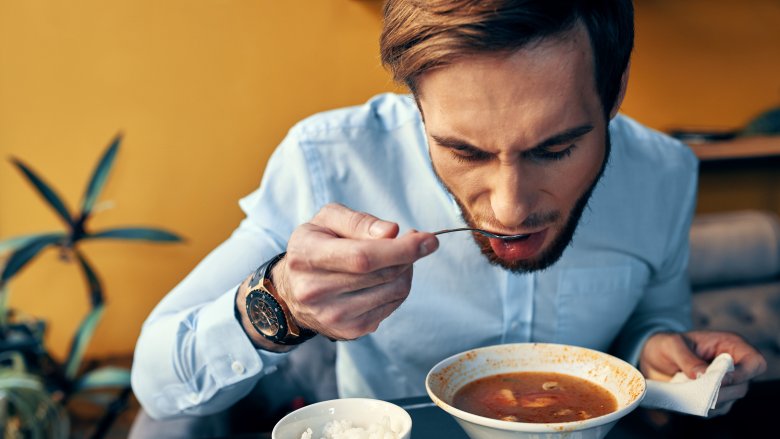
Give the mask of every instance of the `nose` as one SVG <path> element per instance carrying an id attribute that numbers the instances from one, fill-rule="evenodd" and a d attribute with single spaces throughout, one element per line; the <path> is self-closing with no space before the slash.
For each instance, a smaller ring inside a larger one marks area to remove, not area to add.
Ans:
<path id="1" fill-rule="evenodd" d="M 509 231 L 518 229 L 532 211 L 534 195 L 531 178 L 525 174 L 519 164 L 502 164 L 493 177 L 493 185 L 490 198 L 491 206 L 495 220 Z"/>

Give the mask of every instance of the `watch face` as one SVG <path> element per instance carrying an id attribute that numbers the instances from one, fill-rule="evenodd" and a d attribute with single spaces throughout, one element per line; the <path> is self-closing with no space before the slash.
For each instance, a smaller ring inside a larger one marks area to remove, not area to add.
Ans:
<path id="1" fill-rule="evenodd" d="M 283 312 L 280 306 L 272 296 L 266 292 L 262 291 L 252 291 L 247 298 L 247 313 L 250 321 L 256 329 L 258 331 L 267 338 L 275 341 L 285 336 L 287 332 L 286 324 Z"/>

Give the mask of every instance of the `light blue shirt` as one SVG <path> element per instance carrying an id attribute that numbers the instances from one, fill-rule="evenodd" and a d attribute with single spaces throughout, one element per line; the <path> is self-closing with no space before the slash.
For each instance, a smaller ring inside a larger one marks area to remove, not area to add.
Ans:
<path id="1" fill-rule="evenodd" d="M 424 379 L 431 366 L 446 357 L 471 348 L 500 343 L 537 341 L 572 344 L 615 353 L 635 363 L 646 337 L 657 331 L 683 331 L 689 329 L 690 289 L 687 277 L 688 233 L 696 196 L 697 160 L 686 146 L 620 115 L 611 121 L 612 154 L 570 245 L 556 264 L 544 271 L 517 275 L 489 264 L 468 233 L 441 236 L 439 250 L 415 264 L 410 297 L 371 334 L 354 341 L 338 342 L 336 372 L 341 397 L 361 396 L 388 399 L 425 394 Z M 234 315 L 235 287 L 259 265 L 284 250 L 294 228 L 310 220 L 325 203 L 336 202 L 399 224 L 402 232 L 409 229 L 432 231 L 464 225 L 458 206 L 433 174 L 421 118 L 411 97 L 385 93 L 362 106 L 318 114 L 296 125 L 270 158 L 259 189 L 239 202 L 247 216 L 229 238 L 209 255 L 159 303 L 145 323 L 136 348 L 132 379 L 135 393 L 152 417 L 212 413 L 225 409 L 249 392 L 259 378 L 278 367 L 285 355 L 255 349 Z"/>

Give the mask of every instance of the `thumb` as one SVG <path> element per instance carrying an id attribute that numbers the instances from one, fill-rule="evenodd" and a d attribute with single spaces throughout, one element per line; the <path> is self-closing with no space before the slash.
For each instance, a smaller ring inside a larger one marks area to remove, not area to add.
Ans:
<path id="1" fill-rule="evenodd" d="M 369 217 L 365 220 L 369 222 L 368 229 L 369 235 L 374 238 L 393 238 L 397 236 L 399 229 L 398 225 L 395 223 L 382 220 L 367 214 L 363 214 Z"/>
<path id="2" fill-rule="evenodd" d="M 699 357 L 690 349 L 688 345 L 682 337 L 680 337 L 680 341 L 673 346 L 670 353 L 670 357 L 677 365 L 682 372 L 690 379 L 695 379 L 706 371 L 708 364 L 706 361 Z"/>
<path id="3" fill-rule="evenodd" d="M 391 222 L 382 220 L 370 214 L 353 210 L 339 204 L 332 203 L 324 206 L 312 220 L 312 223 L 330 230 L 340 237 L 355 239 L 364 239 L 395 238 L 399 230 L 398 224 Z"/>

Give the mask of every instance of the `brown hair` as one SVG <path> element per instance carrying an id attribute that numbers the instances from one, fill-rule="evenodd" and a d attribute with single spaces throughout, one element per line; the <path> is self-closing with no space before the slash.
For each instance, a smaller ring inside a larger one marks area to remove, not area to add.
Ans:
<path id="1" fill-rule="evenodd" d="M 622 75 L 627 68 L 634 39 L 633 6 L 630 0 L 387 0 L 384 6 L 384 26 L 380 41 L 382 63 L 391 70 L 395 80 L 405 83 L 416 95 L 416 80 L 425 71 L 444 66 L 465 55 L 489 52 L 514 51 L 534 41 L 570 30 L 581 21 L 587 29 L 593 52 L 596 84 L 605 113 L 610 112 L 618 95 Z"/>

